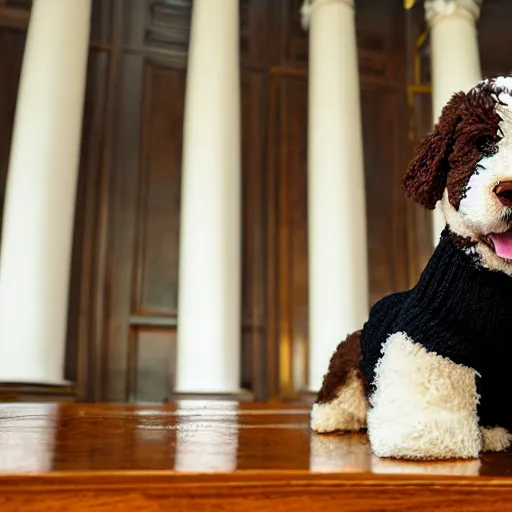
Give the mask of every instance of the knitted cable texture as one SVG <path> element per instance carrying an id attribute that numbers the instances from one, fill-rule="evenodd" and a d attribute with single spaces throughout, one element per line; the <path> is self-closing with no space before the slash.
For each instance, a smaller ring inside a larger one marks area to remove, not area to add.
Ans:
<path id="1" fill-rule="evenodd" d="M 368 394 L 373 391 L 374 368 L 381 356 L 381 348 L 390 334 L 404 331 L 409 338 L 422 345 L 429 351 L 450 359 L 454 362 L 475 369 L 479 375 L 477 383 L 480 396 L 479 415 L 483 426 L 502 426 L 512 430 L 512 410 L 506 403 L 512 379 L 509 375 L 512 357 L 512 278 L 502 273 L 489 270 L 477 265 L 473 256 L 467 254 L 455 246 L 451 232 L 446 228 L 434 253 L 415 287 L 409 291 L 393 294 L 382 299 L 374 305 L 362 332 L 360 368 L 365 377 Z"/>

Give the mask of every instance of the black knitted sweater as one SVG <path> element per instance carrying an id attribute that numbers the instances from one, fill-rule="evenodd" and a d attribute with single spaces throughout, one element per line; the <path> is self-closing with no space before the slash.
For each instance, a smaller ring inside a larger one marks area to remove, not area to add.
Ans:
<path id="1" fill-rule="evenodd" d="M 509 372 L 512 368 L 512 278 L 500 272 L 492 271 L 477 265 L 472 255 L 468 255 L 454 245 L 450 231 L 446 228 L 434 253 L 416 285 L 412 290 L 387 296 L 374 305 L 362 332 L 360 366 L 369 387 L 368 392 L 372 392 L 375 366 L 381 356 L 381 348 L 390 334 L 401 332 L 430 351 L 472 368 L 480 374 L 476 384 L 481 397 L 479 407 L 480 423 L 484 426 L 499 426 L 512 429 L 512 407 L 508 403 L 512 377 Z"/>

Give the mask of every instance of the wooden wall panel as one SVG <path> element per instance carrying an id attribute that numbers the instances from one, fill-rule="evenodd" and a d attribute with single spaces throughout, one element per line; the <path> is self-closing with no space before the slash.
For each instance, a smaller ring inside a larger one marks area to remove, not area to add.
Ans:
<path id="1" fill-rule="evenodd" d="M 93 0 L 92 6 L 90 40 L 93 45 L 109 45 L 112 41 L 114 34 L 114 10 L 115 2 L 111 0 Z"/>
<path id="2" fill-rule="evenodd" d="M 6 7 L 11 8 L 23 10 L 29 10 L 32 4 L 32 0 L 4 0 Z"/>
<path id="3" fill-rule="evenodd" d="M 372 0 L 358 0 L 355 13 L 356 25 L 356 32 L 359 61 L 359 71 L 363 80 L 377 81 L 382 85 L 389 84 L 403 85 L 404 76 L 399 75 L 403 72 L 403 44 L 397 44 L 397 38 L 403 37 L 404 25 L 404 12 L 400 2 L 376 2 Z M 398 70 L 396 65 L 397 61 L 401 60 Z"/>
<path id="4" fill-rule="evenodd" d="M 242 321 L 242 386 L 251 389 L 260 397 L 266 393 L 265 367 L 267 315 L 266 302 L 267 248 L 266 243 L 268 210 L 267 212 L 266 178 L 265 171 L 267 163 L 265 157 L 266 144 L 267 94 L 268 82 L 265 73 L 245 69 L 242 73 L 241 87 L 242 105 Z"/>
<path id="5" fill-rule="evenodd" d="M 512 60 L 509 49 L 512 42 L 512 36 L 510 33 L 510 20 L 512 16 L 512 3 L 508 0 L 486 0 L 482 6 L 480 18 L 478 22 L 479 45 L 483 76 L 512 75 Z"/>
<path id="6" fill-rule="evenodd" d="M 168 329 L 156 329 L 136 329 L 132 340 L 135 345 L 132 349 L 134 353 L 134 374 L 135 383 L 134 400 L 141 402 L 158 402 L 162 403 L 168 401 L 170 393 L 174 386 L 175 374 L 176 344 L 176 332 Z"/>
<path id="7" fill-rule="evenodd" d="M 279 35 L 279 64 L 286 67 L 295 68 L 306 68 L 308 60 L 308 33 L 302 28 L 300 11 L 303 3 L 302 0 L 284 0 L 280 2 L 276 2 L 277 14 L 279 22 L 277 32 Z"/>
<path id="8" fill-rule="evenodd" d="M 362 98 L 363 133 L 367 223 L 370 290 L 370 305 L 389 293 L 408 288 L 407 229 L 406 201 L 401 186 L 401 182 L 406 142 L 404 107 L 401 107 L 402 98 L 399 93 L 370 91 L 363 91 Z M 397 115 L 402 109 L 402 116 Z"/>
<path id="9" fill-rule="evenodd" d="M 118 115 L 116 120 L 117 146 L 112 186 L 110 281 L 108 328 L 105 344 L 105 399 L 125 401 L 138 399 L 160 401 L 169 396 L 170 386 L 162 394 L 160 373 L 155 366 L 155 376 L 160 384 L 144 381 L 150 374 L 148 365 L 159 360 L 148 358 L 155 346 L 159 355 L 166 353 L 171 355 L 168 364 L 169 382 L 173 382 L 177 301 L 179 207 L 181 166 L 181 154 L 185 75 L 183 70 L 174 68 L 164 61 L 148 59 L 136 54 L 126 53 L 120 59 Z"/>
<path id="10" fill-rule="evenodd" d="M 432 215 L 431 211 L 424 208 L 411 200 L 407 200 L 408 218 L 408 240 L 409 286 L 412 287 L 417 281 L 419 275 L 425 267 L 433 252 L 432 219 Z M 432 109 L 431 96 L 426 94 L 419 94 L 414 96 L 413 101 L 413 107 L 410 112 L 410 120 L 412 123 L 412 140 L 409 141 L 409 150 L 406 155 L 412 157 L 417 145 L 432 129 Z"/>
<path id="11" fill-rule="evenodd" d="M 143 59 L 137 55 L 128 54 L 120 57 L 117 93 L 115 126 L 116 140 L 110 178 L 109 252 L 107 287 L 107 330 L 103 343 L 103 358 L 104 372 L 102 376 L 102 398 L 114 401 L 125 401 L 128 397 L 128 347 L 131 329 L 130 318 L 132 307 L 132 283 L 134 271 L 134 253 L 136 234 L 136 209 L 138 193 L 137 184 L 140 162 L 141 114 L 142 93 Z"/>
<path id="12" fill-rule="evenodd" d="M 141 125 L 143 129 L 140 162 L 140 172 L 138 180 L 139 199 L 137 213 L 138 232 L 135 244 L 137 253 L 134 265 L 136 273 L 134 287 L 135 294 L 132 314 L 152 316 L 166 315 L 175 318 L 177 314 L 177 290 L 181 171 L 182 135 L 185 91 L 185 74 L 183 70 L 178 70 L 147 61 L 144 70 L 144 87 Z"/>
<path id="13" fill-rule="evenodd" d="M 280 21 L 280 12 L 282 1 L 268 0 L 240 0 L 240 58 L 243 68 L 257 69 L 261 71 L 268 70 L 268 66 L 279 61 Z"/>

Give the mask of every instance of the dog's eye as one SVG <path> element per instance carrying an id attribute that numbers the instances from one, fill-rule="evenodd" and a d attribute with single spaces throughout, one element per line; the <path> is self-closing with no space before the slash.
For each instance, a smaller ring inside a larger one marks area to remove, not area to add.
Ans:
<path id="1" fill-rule="evenodd" d="M 481 152 L 484 152 L 490 148 L 490 147 L 493 143 L 494 142 L 492 137 L 488 135 L 478 137 L 475 143 L 476 148 Z"/>
<path id="2" fill-rule="evenodd" d="M 485 156 L 491 156 L 495 154 L 498 150 L 496 145 L 501 139 L 501 137 L 497 136 L 483 135 L 485 136 L 478 137 L 475 142 L 475 145 L 478 151 L 482 153 Z"/>

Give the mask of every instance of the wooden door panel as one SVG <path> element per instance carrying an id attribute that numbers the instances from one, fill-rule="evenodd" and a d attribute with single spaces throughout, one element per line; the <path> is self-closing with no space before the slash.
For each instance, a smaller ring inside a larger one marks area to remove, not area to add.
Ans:
<path id="1" fill-rule="evenodd" d="M 170 392 L 173 388 L 175 379 L 176 335 L 176 330 L 152 328 L 135 329 L 132 338 L 135 345 L 132 349 L 134 358 L 133 372 L 134 384 L 133 400 L 140 402 L 165 402 L 169 400 Z"/>
<path id="2" fill-rule="evenodd" d="M 147 354 L 146 343 L 153 344 L 151 336 L 139 336 L 141 329 L 157 325 L 175 331 L 177 306 L 178 244 L 182 133 L 185 84 L 185 72 L 157 61 L 133 55 L 125 55 L 121 66 L 117 165 L 116 170 L 113 225 L 112 312 L 109 323 L 108 350 L 108 399 L 135 399 L 147 373 L 139 373 L 137 354 Z M 175 334 L 163 337 L 172 345 L 167 348 L 169 354 L 174 354 Z M 154 401 L 161 401 L 162 390 L 155 389 Z M 149 400 L 152 386 L 143 392 L 144 400 Z M 174 360 L 169 362 L 169 371 L 173 368 Z M 159 341 L 160 353 L 164 343 Z"/>
<path id="3" fill-rule="evenodd" d="M 136 216 L 137 232 L 135 243 L 136 256 L 134 262 L 135 272 L 133 314 L 145 316 L 163 316 L 176 319 L 177 311 L 177 291 L 181 172 L 182 136 L 185 90 L 185 72 L 151 62 L 147 62 L 144 67 L 144 79 L 141 121 L 142 137 L 139 175 L 137 186 L 139 193 Z"/>

